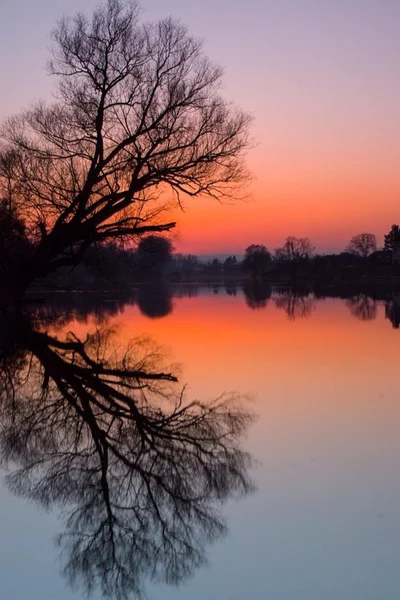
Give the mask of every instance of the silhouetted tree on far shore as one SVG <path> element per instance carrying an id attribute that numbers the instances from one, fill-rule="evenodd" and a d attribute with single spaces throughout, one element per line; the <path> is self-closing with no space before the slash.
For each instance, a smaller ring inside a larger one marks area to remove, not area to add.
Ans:
<path id="1" fill-rule="evenodd" d="M 371 233 L 361 233 L 352 237 L 347 247 L 346 246 L 346 251 L 350 253 L 360 257 L 365 258 L 377 250 L 377 245 L 376 236 Z"/>
<path id="2" fill-rule="evenodd" d="M 391 298 L 385 301 L 385 318 L 390 320 L 394 329 L 400 329 L 400 300 L 399 295 L 394 293 Z"/>
<path id="3" fill-rule="evenodd" d="M 385 250 L 393 250 L 395 246 L 400 244 L 400 229 L 399 225 L 393 224 L 389 232 L 389 233 L 384 236 L 384 246 Z"/>
<path id="4" fill-rule="evenodd" d="M 221 261 L 217 258 L 216 257 L 207 262 L 204 268 L 204 270 L 207 274 L 215 276 L 221 276 L 223 272 L 223 265 Z"/>
<path id="5" fill-rule="evenodd" d="M 287 237 L 283 246 L 276 249 L 275 252 L 275 256 L 278 261 L 295 263 L 296 262 L 305 261 L 311 258 L 315 250 L 315 248 L 308 238 L 298 238 L 294 236 Z"/>
<path id="6" fill-rule="evenodd" d="M 138 245 L 135 255 L 135 261 L 138 267 L 142 272 L 144 276 L 152 277 L 156 276 L 160 277 L 163 273 L 172 259 L 172 255 L 173 247 L 171 241 L 164 237 L 159 235 L 149 235 L 141 239 Z"/>
<path id="7" fill-rule="evenodd" d="M 400 230 L 399 225 L 393 224 L 389 233 L 384 236 L 384 248 L 386 251 L 390 251 L 392 263 L 396 263 L 400 262 L 399 252 L 400 248 Z"/>
<path id="8" fill-rule="evenodd" d="M 271 256 L 267 249 L 264 245 L 260 244 L 253 244 L 246 248 L 244 258 L 242 264 L 242 269 L 246 272 L 250 274 L 254 277 L 260 276 L 266 272 L 271 263 Z"/>
<path id="9" fill-rule="evenodd" d="M 233 274 L 231 275 L 237 274 L 240 267 L 240 266 L 235 255 L 231 255 L 233 256 L 228 256 L 225 260 L 223 264 L 223 272 L 228 275 Z"/>

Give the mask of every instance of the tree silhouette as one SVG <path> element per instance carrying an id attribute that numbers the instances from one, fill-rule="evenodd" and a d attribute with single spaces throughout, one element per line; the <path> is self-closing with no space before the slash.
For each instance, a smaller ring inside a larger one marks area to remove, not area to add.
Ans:
<path id="1" fill-rule="evenodd" d="M 352 237 L 347 247 L 346 246 L 346 251 L 351 253 L 351 254 L 365 258 L 377 250 L 377 245 L 376 236 L 371 233 L 361 233 Z"/>
<path id="2" fill-rule="evenodd" d="M 271 263 L 271 258 L 270 254 L 265 246 L 261 244 L 253 244 L 246 248 L 244 258 L 242 263 L 242 267 L 244 271 L 250 273 L 254 277 L 264 274 L 267 270 Z"/>
<path id="3" fill-rule="evenodd" d="M 394 260 L 394 256 L 395 252 L 399 249 L 400 245 L 400 229 L 398 225 L 394 224 L 388 234 L 384 235 L 384 249 L 390 251 L 392 254 L 392 261 Z"/>
<path id="4" fill-rule="evenodd" d="M 275 255 L 278 261 L 291 262 L 293 263 L 307 260 L 311 257 L 315 250 L 315 248 L 308 238 L 297 238 L 293 236 L 287 237 L 283 246 L 275 250 Z"/>
<path id="5" fill-rule="evenodd" d="M 231 255 L 233 256 L 228 256 L 225 260 L 223 264 L 223 270 L 224 274 L 230 275 L 234 275 L 238 273 L 239 269 L 239 264 L 235 255 Z"/>
<path id="6" fill-rule="evenodd" d="M 150 267 L 154 264 L 164 264 L 170 261 L 173 249 L 172 243 L 165 237 L 154 235 L 150 235 L 142 238 L 139 243 L 137 251 L 143 257 L 144 261 L 149 263 Z"/>
<path id="7" fill-rule="evenodd" d="M 40 103 L 5 123 L 2 132 L 4 142 L 0 152 L 0 194 L 24 215 L 25 225 L 36 250 L 20 273 L 21 287 L 25 289 L 35 277 L 44 276 L 62 266 L 75 266 L 91 244 L 118 239 L 128 240 L 148 233 L 166 231 L 175 226 L 173 222 L 162 220 L 162 210 L 170 205 L 159 199 L 161 192 L 169 190 L 178 204 L 184 196 L 207 195 L 215 199 L 237 192 L 239 184 L 248 177 L 243 164 L 243 154 L 248 146 L 249 117 L 229 105 L 218 93 L 222 71 L 203 56 L 200 43 L 188 35 L 185 27 L 171 19 L 152 24 L 141 24 L 138 17 L 139 11 L 136 3 L 108 0 L 94 11 L 91 20 L 80 14 L 71 19 L 62 18 L 53 33 L 53 59 L 49 64 L 49 72 L 58 77 L 58 101 L 53 104 Z"/>
<path id="8" fill-rule="evenodd" d="M 141 597 L 145 579 L 163 580 L 175 584 L 192 573 L 206 559 L 205 546 L 224 533 L 227 527 L 218 507 L 230 496 L 247 494 L 253 488 L 247 472 L 252 459 L 241 447 L 241 439 L 252 417 L 234 394 L 224 395 L 212 402 L 186 401 L 186 389 L 177 388 L 176 378 L 163 366 L 161 351 L 138 339 L 121 354 L 114 345 L 112 330 L 97 331 L 82 341 L 71 334 L 62 340 L 36 328 L 22 315 L 14 315 L 13 323 L 1 322 L 0 369 L 0 449 L 3 463 L 14 468 L 7 476 L 7 484 L 15 494 L 28 498 L 46 507 L 61 506 L 65 519 L 65 530 L 58 538 L 66 574 L 72 582 L 83 584 L 90 593 L 97 585 L 110 598 L 126 598 L 132 593 Z"/>

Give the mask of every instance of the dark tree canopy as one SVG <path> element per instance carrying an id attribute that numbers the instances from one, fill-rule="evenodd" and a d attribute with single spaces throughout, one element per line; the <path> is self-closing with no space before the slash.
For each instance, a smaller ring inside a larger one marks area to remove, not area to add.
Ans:
<path id="1" fill-rule="evenodd" d="M 13 303 L 18 295 L 17 290 L 19 286 L 19 273 L 28 259 L 31 251 L 31 247 L 28 240 L 24 223 L 17 213 L 7 200 L 0 200 L 0 306 L 8 305 Z"/>
<path id="2" fill-rule="evenodd" d="M 223 269 L 224 273 L 229 274 L 233 274 L 237 273 L 238 267 L 238 263 L 237 259 L 235 255 L 231 255 L 226 258 L 223 264 Z"/>
<path id="3" fill-rule="evenodd" d="M 155 270 L 160 273 L 172 259 L 173 246 L 169 239 L 159 235 L 148 235 L 141 239 L 138 245 L 136 256 L 136 260 L 139 266 L 143 267 L 144 269 Z"/>
<path id="4" fill-rule="evenodd" d="M 5 200 L 0 200 L 0 272 L 2 276 L 9 275 L 15 266 L 25 258 L 29 250 L 25 227 L 22 219 L 17 214 L 13 207 Z"/>
<path id="5" fill-rule="evenodd" d="M 384 246 L 385 250 L 389 250 L 392 251 L 400 245 L 400 230 L 399 225 L 393 224 L 389 233 L 384 236 Z"/>
<path id="6" fill-rule="evenodd" d="M 244 258 L 242 263 L 242 267 L 244 271 L 249 273 L 254 276 L 261 275 L 266 272 L 271 262 L 271 256 L 267 249 L 264 245 L 260 244 L 253 244 L 246 248 Z"/>
<path id="7" fill-rule="evenodd" d="M 361 233 L 352 237 L 347 247 L 346 246 L 346 251 L 350 253 L 360 257 L 365 258 L 377 250 L 377 245 L 376 236 L 371 233 Z"/>
<path id="8" fill-rule="evenodd" d="M 248 146 L 249 117 L 226 102 L 219 94 L 221 70 L 203 55 L 201 43 L 189 36 L 185 27 L 171 19 L 149 24 L 140 23 L 137 3 L 128 1 L 109 0 L 95 10 L 91 19 L 81 14 L 60 21 L 53 33 L 53 58 L 49 64 L 49 72 L 58 78 L 58 100 L 53 103 L 40 102 L 20 115 L 9 119 L 3 126 L 0 150 L 0 197 L 4 196 L 23 214 L 28 233 L 37 248 L 23 275 L 27 286 L 34 277 L 45 275 L 60 266 L 77 264 L 88 245 L 106 240 L 135 238 L 149 232 L 162 232 L 172 228 L 175 224 L 161 219 L 165 203 L 159 196 L 169 189 L 168 202 L 180 202 L 182 197 L 204 194 L 217 199 L 234 193 L 247 176 L 242 157 Z"/>

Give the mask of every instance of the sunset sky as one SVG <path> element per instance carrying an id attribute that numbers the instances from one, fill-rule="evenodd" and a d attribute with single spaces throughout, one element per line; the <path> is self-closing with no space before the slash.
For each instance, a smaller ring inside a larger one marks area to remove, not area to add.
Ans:
<path id="1" fill-rule="evenodd" d="M 264 243 L 270 250 L 279 245 L 287 235 L 309 236 L 320 252 L 343 249 L 351 235 L 364 231 L 376 232 L 379 244 L 392 223 L 400 221 L 400 186 L 398 160 L 400 153 L 400 2 L 396 0 L 248 0 L 242 3 L 231 0 L 168 0 L 148 0 L 142 2 L 144 19 L 152 20 L 172 15 L 187 25 L 190 32 L 204 40 L 205 53 L 225 69 L 223 94 L 254 117 L 252 132 L 256 147 L 248 154 L 248 164 L 254 176 L 248 200 L 231 205 L 219 205 L 209 200 L 187 200 L 185 213 L 178 213 L 177 250 L 194 253 L 241 252 L 251 243 Z M 0 70 L 2 81 L 0 100 L 0 120 L 17 111 L 37 98 L 50 98 L 53 81 L 46 74 L 44 68 L 50 43 L 49 34 L 59 16 L 83 9 L 89 13 L 98 2 L 94 0 L 0 0 Z"/>

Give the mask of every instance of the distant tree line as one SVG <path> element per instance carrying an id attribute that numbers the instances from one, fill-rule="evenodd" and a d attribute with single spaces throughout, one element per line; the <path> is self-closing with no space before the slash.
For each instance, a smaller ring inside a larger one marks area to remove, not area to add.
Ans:
<path id="1" fill-rule="evenodd" d="M 376 237 L 373 233 L 363 232 L 352 237 L 343 252 L 335 254 L 316 254 L 314 245 L 308 237 L 288 236 L 281 246 L 271 251 L 263 244 L 252 244 L 245 249 L 243 259 L 231 254 L 223 259 L 216 257 L 206 261 L 193 254 L 174 253 L 174 247 L 168 238 L 159 234 L 152 234 L 142 237 L 135 247 L 126 247 L 115 241 L 100 242 L 92 245 L 82 254 L 81 261 L 75 266 L 66 265 L 39 281 L 39 286 L 75 289 L 104 289 L 118 287 L 130 287 L 136 283 L 155 281 L 172 281 L 230 279 L 249 277 L 253 279 L 269 278 L 275 280 L 312 276 L 317 279 L 334 278 L 346 271 L 346 276 L 352 276 L 352 271 L 383 264 L 388 265 L 400 263 L 400 227 L 394 224 L 384 238 L 384 247 L 378 248 Z M 26 258 L 31 252 L 31 242 L 26 234 L 24 222 L 4 199 L 0 204 L 0 272 L 3 281 L 11 279 L 14 273 L 18 273 Z"/>
<path id="2" fill-rule="evenodd" d="M 375 233 L 364 232 L 353 236 L 349 241 L 343 252 L 335 254 L 316 254 L 314 246 L 309 238 L 299 238 L 292 236 L 288 236 L 282 246 L 270 252 L 264 244 L 252 244 L 246 248 L 242 266 L 243 271 L 255 278 L 283 274 L 294 276 L 312 271 L 321 271 L 327 269 L 326 273 L 332 275 L 332 271 L 349 267 L 365 267 L 381 265 L 391 265 L 400 264 L 400 228 L 395 223 L 384 237 L 384 246 L 379 249 Z"/>
<path id="3" fill-rule="evenodd" d="M 171 262 L 175 270 L 175 275 L 179 274 L 182 278 L 205 275 L 220 276 L 247 275 L 254 279 L 279 277 L 283 275 L 290 276 L 301 276 L 312 271 L 321 276 L 325 272 L 325 276 L 333 276 L 341 269 L 376 267 L 378 265 L 388 265 L 400 263 L 400 229 L 398 225 L 393 225 L 384 239 L 384 246 L 379 249 L 375 233 L 364 232 L 353 236 L 349 241 L 343 252 L 330 254 L 317 254 L 311 240 L 306 237 L 288 236 L 281 246 L 271 251 L 263 244 L 252 244 L 246 248 L 242 261 L 235 256 L 230 256 L 223 260 L 217 258 L 204 262 L 194 255 L 176 255 Z"/>

